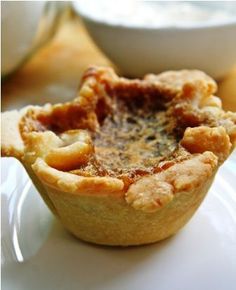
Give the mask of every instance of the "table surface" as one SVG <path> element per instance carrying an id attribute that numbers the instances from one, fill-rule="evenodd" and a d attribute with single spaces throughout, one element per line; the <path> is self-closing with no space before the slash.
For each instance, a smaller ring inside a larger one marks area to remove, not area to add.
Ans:
<path id="1" fill-rule="evenodd" d="M 82 73 L 91 64 L 108 66 L 107 65 L 113 66 L 113 64 L 102 54 L 89 37 L 80 20 L 75 17 L 68 17 L 62 22 L 58 31 L 51 41 L 37 52 L 22 68 L 9 78 L 2 83 L 2 111 L 19 108 L 29 104 L 37 104 L 41 105 L 48 102 L 54 103 L 67 101 L 75 97 Z M 225 78 L 218 82 L 218 90 L 217 95 L 221 97 L 223 102 L 223 107 L 227 110 L 236 111 L 236 65 L 229 74 Z"/>

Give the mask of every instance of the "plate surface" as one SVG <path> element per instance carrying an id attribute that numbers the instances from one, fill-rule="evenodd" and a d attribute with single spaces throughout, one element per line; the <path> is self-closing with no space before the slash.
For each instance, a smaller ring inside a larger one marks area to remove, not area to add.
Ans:
<path id="1" fill-rule="evenodd" d="M 235 289 L 236 281 L 235 271 L 236 267 L 236 151 L 221 168 L 216 177 L 215 181 L 204 202 L 189 223 L 175 236 L 162 242 L 147 246 L 124 248 L 116 248 L 96 246 L 79 241 L 66 232 L 50 213 L 29 180 L 22 166 L 13 159 L 2 159 L 2 191 L 1 195 L 2 207 L 2 290 L 52 290 L 56 289 L 103 290 L 168 290 L 172 289 L 179 290 L 210 290 Z"/>

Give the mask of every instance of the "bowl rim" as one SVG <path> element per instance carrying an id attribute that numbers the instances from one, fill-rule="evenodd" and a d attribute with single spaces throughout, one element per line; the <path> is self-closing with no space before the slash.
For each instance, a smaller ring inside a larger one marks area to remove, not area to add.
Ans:
<path id="1" fill-rule="evenodd" d="M 198 30 L 211 29 L 223 27 L 227 27 L 236 26 L 236 17 L 230 18 L 227 20 L 216 21 L 209 23 L 200 23 L 202 22 L 192 24 L 190 25 L 166 26 L 155 27 L 151 27 L 139 25 L 136 26 L 117 23 L 114 23 L 95 18 L 90 16 L 88 13 L 82 12 L 78 5 L 76 5 L 77 1 L 72 1 L 72 8 L 76 14 L 77 14 L 85 21 L 87 21 L 91 23 L 109 27 L 114 28 L 141 31 L 185 31 Z"/>

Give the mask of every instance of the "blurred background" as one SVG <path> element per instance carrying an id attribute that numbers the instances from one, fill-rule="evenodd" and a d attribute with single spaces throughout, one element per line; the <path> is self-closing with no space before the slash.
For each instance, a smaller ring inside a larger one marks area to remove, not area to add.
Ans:
<path id="1" fill-rule="evenodd" d="M 166 69 L 202 68 L 206 67 L 212 75 L 222 67 L 228 67 L 216 75 L 219 87 L 218 95 L 222 98 L 225 110 L 236 111 L 236 52 L 235 48 L 236 34 L 236 2 L 224 1 L 213 1 L 202 7 L 202 1 L 196 8 L 196 3 L 192 1 L 171 1 L 165 7 L 166 1 L 145 2 L 141 1 L 119 1 L 119 7 L 110 1 L 85 1 L 1 1 L 1 61 L 2 83 L 2 111 L 23 107 L 29 104 L 43 104 L 47 102 L 55 103 L 67 101 L 75 97 L 82 73 L 90 64 L 113 66 L 118 73 L 132 77 L 139 77 L 142 72 L 152 72 L 157 73 Z"/>

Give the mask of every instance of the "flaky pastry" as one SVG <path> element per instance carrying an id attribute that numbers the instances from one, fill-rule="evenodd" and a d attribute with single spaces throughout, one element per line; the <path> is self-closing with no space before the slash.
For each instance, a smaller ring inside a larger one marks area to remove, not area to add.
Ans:
<path id="1" fill-rule="evenodd" d="M 117 76 L 111 68 L 91 67 L 84 74 L 77 97 L 73 101 L 62 104 L 40 106 L 30 106 L 18 111 L 10 111 L 2 114 L 2 152 L 4 156 L 14 156 L 23 164 L 47 205 L 66 228 L 73 234 L 81 239 L 98 244 L 127 246 L 151 243 L 164 239 L 176 233 L 192 216 L 203 200 L 214 178 L 216 171 L 231 153 L 236 142 L 236 113 L 222 111 L 220 99 L 214 95 L 217 88 L 216 83 L 202 72 L 195 70 L 170 71 L 157 75 L 147 75 L 141 80 L 129 80 Z"/>

